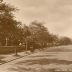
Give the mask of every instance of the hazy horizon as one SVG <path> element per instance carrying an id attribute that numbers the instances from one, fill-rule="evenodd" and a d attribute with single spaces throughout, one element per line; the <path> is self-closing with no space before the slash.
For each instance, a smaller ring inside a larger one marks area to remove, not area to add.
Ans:
<path id="1" fill-rule="evenodd" d="M 40 22 L 44 21 L 45 23 L 45 25 L 51 33 L 57 34 L 61 36 L 62 35 L 63 36 L 67 36 L 71 38 L 72 38 L 72 33 L 71 35 L 72 27 L 72 19 L 71 21 L 72 17 L 72 0 L 5 0 L 2 2 L 10 3 L 16 7 L 18 7 L 18 9 L 21 9 L 17 12 L 19 13 L 15 13 L 16 20 L 18 20 L 22 22 L 24 24 L 28 24 L 32 21 L 36 20 Z"/>

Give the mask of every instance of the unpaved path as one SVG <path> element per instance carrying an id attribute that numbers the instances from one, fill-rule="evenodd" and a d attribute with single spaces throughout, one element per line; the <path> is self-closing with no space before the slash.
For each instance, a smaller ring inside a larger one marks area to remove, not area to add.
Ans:
<path id="1" fill-rule="evenodd" d="M 72 46 L 71 45 L 69 46 L 65 46 L 55 47 L 48 49 L 40 51 L 38 51 L 38 52 L 24 57 L 10 62 L 2 65 L 0 65 L 0 72 L 26 72 L 24 71 L 29 72 L 36 72 L 34 71 L 38 72 L 38 70 L 41 72 L 53 72 L 58 69 L 61 70 L 61 72 L 63 71 L 62 70 L 64 70 L 63 72 L 64 72 L 64 71 L 67 72 L 70 71 L 68 72 L 72 72 Z M 65 70 L 69 70 L 67 71 L 66 71 Z"/>

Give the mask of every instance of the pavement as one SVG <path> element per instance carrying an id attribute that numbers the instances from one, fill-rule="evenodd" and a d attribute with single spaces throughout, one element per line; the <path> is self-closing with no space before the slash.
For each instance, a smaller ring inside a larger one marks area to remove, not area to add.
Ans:
<path id="1" fill-rule="evenodd" d="M 24 52 L 18 52 L 17 55 L 13 54 L 1 55 L 0 56 L 4 58 L 0 59 L 1 60 L 4 62 L 0 62 L 0 65 L 7 63 L 20 58 L 30 55 L 32 53 L 29 51 L 26 52 L 28 53 Z"/>
<path id="2" fill-rule="evenodd" d="M 0 59 L 1 60 L 4 62 L 0 62 L 0 65 L 7 63 L 20 58 L 33 54 L 35 54 L 40 51 L 36 50 L 34 51 L 36 52 L 32 53 L 29 51 L 25 52 L 27 51 L 19 52 L 18 52 L 16 56 L 14 53 L 10 54 L 6 54 L 2 55 L 2 53 L 0 56 L 4 58 Z"/>

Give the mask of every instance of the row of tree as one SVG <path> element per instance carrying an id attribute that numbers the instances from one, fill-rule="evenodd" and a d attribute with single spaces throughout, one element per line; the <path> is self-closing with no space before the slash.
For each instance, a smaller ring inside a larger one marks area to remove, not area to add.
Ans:
<path id="1" fill-rule="evenodd" d="M 29 41 L 33 41 L 33 40 L 38 43 L 41 44 L 45 44 L 49 46 L 49 45 L 54 46 L 63 45 L 67 45 L 72 44 L 72 40 L 68 37 L 64 36 L 61 37 L 57 35 L 53 34 L 48 31 L 48 28 L 45 27 L 43 22 L 34 21 L 30 23 L 29 26 L 27 26 L 25 25 L 23 29 L 25 31 L 23 31 L 26 36 L 27 38 L 28 36 Z"/>
<path id="2" fill-rule="evenodd" d="M 15 7 L 9 4 L 3 3 L 1 1 L 0 6 L 0 42 L 2 42 L 3 41 L 3 44 L 4 42 L 5 41 L 5 45 L 8 45 L 8 44 L 8 40 L 9 42 L 10 43 L 11 41 L 11 44 L 9 44 L 10 45 L 12 45 L 12 42 L 14 42 L 15 38 L 16 40 L 20 40 L 21 43 L 28 42 L 33 42 L 43 45 L 47 45 L 45 46 L 49 45 L 47 46 L 52 45 L 50 46 L 54 45 L 52 46 L 59 45 L 67 45 L 72 43 L 72 40 L 68 37 L 61 37 L 57 35 L 51 34 L 48 29 L 48 28 L 45 27 L 43 22 L 34 21 L 29 24 L 29 25 L 28 27 L 25 23 L 24 26 L 23 26 L 22 22 L 15 20 L 13 12 L 18 12 L 16 11 L 20 10 Z M 2 40 L 5 39 L 4 40 L 4 41 Z"/>

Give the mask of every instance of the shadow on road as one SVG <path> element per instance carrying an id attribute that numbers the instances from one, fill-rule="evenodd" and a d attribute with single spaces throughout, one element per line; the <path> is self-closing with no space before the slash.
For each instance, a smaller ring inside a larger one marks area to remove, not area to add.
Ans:
<path id="1" fill-rule="evenodd" d="M 6 61 L 0 60 L 0 65 L 4 63 L 6 63 Z"/>
<path id="2" fill-rule="evenodd" d="M 33 57 L 33 58 L 36 57 L 50 57 L 55 55 L 37 55 L 35 56 L 30 56 L 30 58 Z"/>
<path id="3" fill-rule="evenodd" d="M 13 71 L 22 72 L 72 72 L 68 70 L 67 69 L 63 70 L 55 68 L 28 68 L 18 67 L 17 69 L 13 68 L 9 69 L 9 71 Z"/>
<path id="4" fill-rule="evenodd" d="M 23 62 L 19 62 L 16 64 L 21 64 L 25 63 L 27 65 L 31 65 L 38 64 L 43 65 L 52 64 L 56 64 L 57 65 L 61 64 L 64 65 L 62 64 L 67 65 L 72 64 L 72 61 L 61 60 L 55 59 L 48 59 L 45 58 L 41 59 L 31 60 L 21 61 Z"/>
<path id="5" fill-rule="evenodd" d="M 72 50 L 70 49 L 60 48 L 56 48 L 54 49 L 48 50 L 45 52 L 71 52 Z"/>
<path id="6" fill-rule="evenodd" d="M 2 60 L 1 59 L 6 58 L 4 56 L 0 56 L 0 65 L 1 64 L 6 62 Z"/>
<path id="7" fill-rule="evenodd" d="M 13 71 L 22 72 L 55 72 L 55 69 L 50 69 L 38 68 L 28 68 L 18 67 L 17 69 L 13 68 L 9 69 L 9 71 Z"/>

